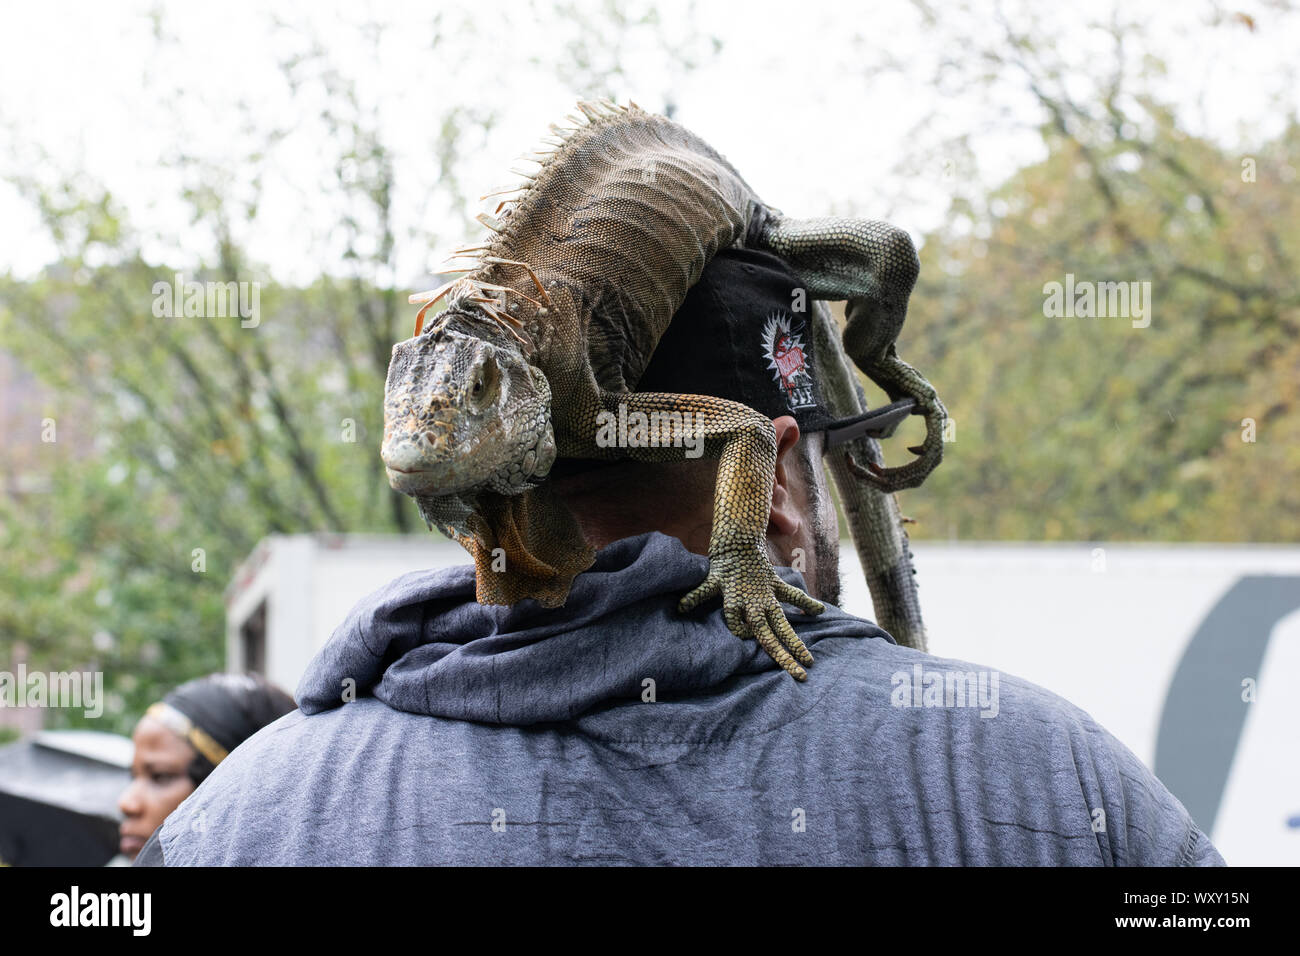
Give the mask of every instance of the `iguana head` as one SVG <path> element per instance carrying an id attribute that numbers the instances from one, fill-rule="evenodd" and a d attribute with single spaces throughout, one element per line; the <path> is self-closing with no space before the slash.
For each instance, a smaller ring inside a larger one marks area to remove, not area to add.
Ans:
<path id="1" fill-rule="evenodd" d="M 548 473 L 557 453 L 551 421 L 551 392 L 545 375 L 527 360 L 525 353 L 491 323 L 471 325 L 444 321 L 438 327 L 394 346 L 386 383 L 384 436 L 381 453 L 392 488 L 411 496 L 438 497 L 485 489 L 512 495 L 528 488 Z"/>

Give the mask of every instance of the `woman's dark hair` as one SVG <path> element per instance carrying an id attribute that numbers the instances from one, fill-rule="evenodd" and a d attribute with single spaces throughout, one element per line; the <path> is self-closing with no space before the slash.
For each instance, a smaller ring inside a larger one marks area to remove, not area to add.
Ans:
<path id="1" fill-rule="evenodd" d="M 223 757 L 262 728 L 297 708 L 291 696 L 258 675 L 248 674 L 243 675 L 219 673 L 192 680 L 174 689 L 162 700 L 165 707 L 178 712 L 193 725 L 190 733 L 181 735 L 196 749 L 196 757 L 187 771 L 196 786 L 208 776 Z"/>

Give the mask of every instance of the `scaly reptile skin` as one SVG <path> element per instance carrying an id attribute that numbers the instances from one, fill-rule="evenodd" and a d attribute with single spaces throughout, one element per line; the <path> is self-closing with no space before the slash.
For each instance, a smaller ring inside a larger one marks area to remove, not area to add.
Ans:
<path id="1" fill-rule="evenodd" d="M 581 103 L 572 128 L 553 127 L 552 149 L 533 158 L 540 168 L 498 209 L 499 219 L 479 217 L 495 234 L 483 245 L 457 251 L 473 260 L 465 278 L 411 300 L 425 303 L 413 338 L 395 345 L 386 386 L 383 456 L 393 488 L 414 496 L 426 520 L 463 545 L 475 558 L 479 602 L 506 605 L 531 596 L 547 607 L 563 604 L 574 576 L 589 567 L 595 553 L 544 480 L 556 457 L 678 459 L 695 439 L 702 439 L 704 454 L 719 459 L 707 578 L 679 602 L 683 612 L 720 595 L 726 624 L 739 637 L 753 637 L 796 679 L 813 660 L 785 617 L 780 600 L 815 615 L 824 605 L 778 578 L 763 548 L 777 453 L 772 421 L 746 406 L 714 397 L 632 392 L 665 329 L 708 262 L 719 250 L 740 244 L 782 255 L 815 297 L 849 299 L 845 349 L 860 368 L 894 398 L 915 397 L 928 422 L 920 459 L 900 469 L 854 466 L 854 472 L 883 491 L 918 485 L 941 458 L 944 410 L 932 388 L 893 350 L 919 266 L 909 237 L 886 223 L 843 219 L 791 221 L 763 204 L 730 164 L 700 139 L 664 117 L 608 103 Z M 620 446 L 600 439 L 605 416 L 678 415 L 661 425 L 662 442 Z M 419 325 L 426 309 L 444 295 L 448 306 L 421 335 Z"/>

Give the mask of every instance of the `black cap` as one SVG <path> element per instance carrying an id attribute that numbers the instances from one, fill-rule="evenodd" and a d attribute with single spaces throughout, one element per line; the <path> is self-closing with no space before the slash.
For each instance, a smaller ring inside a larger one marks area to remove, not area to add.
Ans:
<path id="1" fill-rule="evenodd" d="M 811 296 L 781 258 L 763 251 L 731 248 L 717 254 L 691 289 L 659 343 L 634 391 L 703 394 L 739 402 L 770 418 L 792 415 L 803 433 L 825 431 L 828 448 L 862 436 L 889 437 L 901 421 L 914 412 L 915 400 L 905 399 L 851 418 L 835 419 L 826 411 L 813 339 Z M 579 468 L 575 465 L 559 468 L 558 475 Z"/>

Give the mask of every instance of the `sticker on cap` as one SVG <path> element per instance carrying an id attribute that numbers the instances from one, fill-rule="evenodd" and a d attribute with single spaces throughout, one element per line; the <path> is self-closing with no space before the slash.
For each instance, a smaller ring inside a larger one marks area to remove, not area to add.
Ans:
<path id="1" fill-rule="evenodd" d="M 774 380 L 784 393 L 790 408 L 794 410 L 817 406 L 809 361 L 803 339 L 805 328 L 803 323 L 793 324 L 791 317 L 786 313 L 778 311 L 770 315 L 763 329 L 762 338 L 763 351 L 773 372 Z"/>

